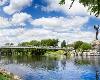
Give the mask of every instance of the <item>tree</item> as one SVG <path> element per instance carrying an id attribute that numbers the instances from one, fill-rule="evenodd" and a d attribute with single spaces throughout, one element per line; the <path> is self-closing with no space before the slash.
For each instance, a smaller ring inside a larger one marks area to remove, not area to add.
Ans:
<path id="1" fill-rule="evenodd" d="M 33 46 L 40 46 L 41 45 L 40 41 L 34 40 L 32 40 L 32 42 L 31 40 L 29 44 Z"/>
<path id="2" fill-rule="evenodd" d="M 73 46 L 75 50 L 79 49 L 80 47 L 83 43 L 82 41 L 76 41 Z"/>
<path id="3" fill-rule="evenodd" d="M 12 46 L 15 44 L 11 43 L 9 44 Z"/>
<path id="4" fill-rule="evenodd" d="M 28 42 L 23 42 L 17 45 L 21 46 L 29 46 L 31 44 Z"/>
<path id="5" fill-rule="evenodd" d="M 10 43 L 5 43 L 5 46 L 10 46 Z"/>
<path id="6" fill-rule="evenodd" d="M 86 50 L 92 49 L 92 46 L 88 43 L 83 43 L 80 47 L 80 48 L 82 51 L 83 52 Z"/>
<path id="7" fill-rule="evenodd" d="M 61 48 L 66 47 L 66 41 L 64 39 L 63 42 L 61 44 Z"/>
<path id="8" fill-rule="evenodd" d="M 81 3 L 86 7 L 88 7 L 88 10 L 90 11 L 90 15 L 92 12 L 97 18 L 100 14 L 100 0 L 79 0 L 80 4 Z M 65 4 L 65 0 L 62 0 L 58 3 L 61 5 Z M 75 0 L 72 0 L 72 2 L 69 8 L 69 10 L 72 6 Z"/>
<path id="9" fill-rule="evenodd" d="M 15 44 L 11 43 L 7 43 L 4 45 L 9 46 L 13 46 Z"/>
<path id="10" fill-rule="evenodd" d="M 58 39 L 43 39 L 45 40 L 41 40 L 41 45 L 44 46 L 58 46 L 58 41 L 59 43 Z"/>

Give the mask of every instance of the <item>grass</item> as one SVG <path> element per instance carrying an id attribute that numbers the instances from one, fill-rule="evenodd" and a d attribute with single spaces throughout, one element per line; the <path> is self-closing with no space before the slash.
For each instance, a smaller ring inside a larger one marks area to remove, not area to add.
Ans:
<path id="1" fill-rule="evenodd" d="M 48 51 L 44 54 L 45 56 L 54 57 L 59 57 L 64 54 L 64 51 L 63 50 L 59 50 L 57 51 Z"/>
<path id="2" fill-rule="evenodd" d="M 0 80 L 12 80 L 10 76 L 9 75 L 0 73 Z"/>
<path id="3" fill-rule="evenodd" d="M 11 72 L 10 74 L 4 71 L 1 71 L 0 74 L 0 80 L 20 80 L 20 78 L 14 78 L 15 74 L 14 76 Z"/>

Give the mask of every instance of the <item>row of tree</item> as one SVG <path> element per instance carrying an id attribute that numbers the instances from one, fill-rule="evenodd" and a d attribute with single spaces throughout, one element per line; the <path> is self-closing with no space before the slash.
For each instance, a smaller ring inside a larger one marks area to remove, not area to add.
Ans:
<path id="1" fill-rule="evenodd" d="M 24 42 L 17 44 L 20 46 L 54 46 L 52 47 L 58 46 L 58 41 L 59 43 L 58 39 L 44 39 L 40 41 L 34 40 L 33 40 L 29 42 Z"/>
<path id="2" fill-rule="evenodd" d="M 34 40 L 27 42 L 23 42 L 18 44 L 18 46 L 51 46 L 55 47 L 58 46 L 58 41 L 59 43 L 58 39 L 44 39 L 40 41 Z M 65 47 L 73 47 L 75 51 L 80 50 L 82 51 L 87 50 L 92 48 L 91 44 L 81 41 L 77 41 L 72 44 L 67 44 L 66 46 L 66 42 L 64 39 L 61 43 L 61 47 L 63 48 L 63 47 L 67 48 Z M 11 46 L 14 44 L 12 43 L 6 43 L 5 45 Z"/>

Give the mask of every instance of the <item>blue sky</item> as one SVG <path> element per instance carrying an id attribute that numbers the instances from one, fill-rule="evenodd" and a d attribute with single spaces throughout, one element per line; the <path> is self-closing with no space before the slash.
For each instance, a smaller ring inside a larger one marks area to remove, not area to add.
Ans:
<path id="1" fill-rule="evenodd" d="M 91 15 L 89 15 L 87 8 L 86 8 L 76 0 L 76 1 L 71 9 L 69 9 L 69 8 L 71 1 L 72 0 L 66 0 L 66 4 L 61 6 L 61 5 L 58 4 L 60 0 L 4 0 L 0 2 L 0 45 L 2 45 L 8 42 L 12 42 L 16 44 L 20 42 L 28 41 L 33 40 L 38 40 L 50 38 L 53 39 L 51 38 L 59 39 L 59 41 L 66 40 L 66 42 L 71 43 L 75 41 L 80 40 L 84 41 L 89 42 L 93 41 L 95 38 L 95 31 L 93 28 L 94 25 L 100 25 L 100 17 L 96 18 L 93 14 Z M 99 36 L 100 38 L 100 35 Z"/>

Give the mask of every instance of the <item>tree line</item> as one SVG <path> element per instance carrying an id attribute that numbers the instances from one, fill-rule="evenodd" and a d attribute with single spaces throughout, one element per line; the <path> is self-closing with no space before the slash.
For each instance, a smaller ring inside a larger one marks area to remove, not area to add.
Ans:
<path id="1" fill-rule="evenodd" d="M 44 39 L 40 41 L 34 40 L 27 42 L 23 42 L 18 44 L 18 46 L 54 46 L 52 47 L 58 46 L 58 41 L 59 43 L 58 39 Z"/>

